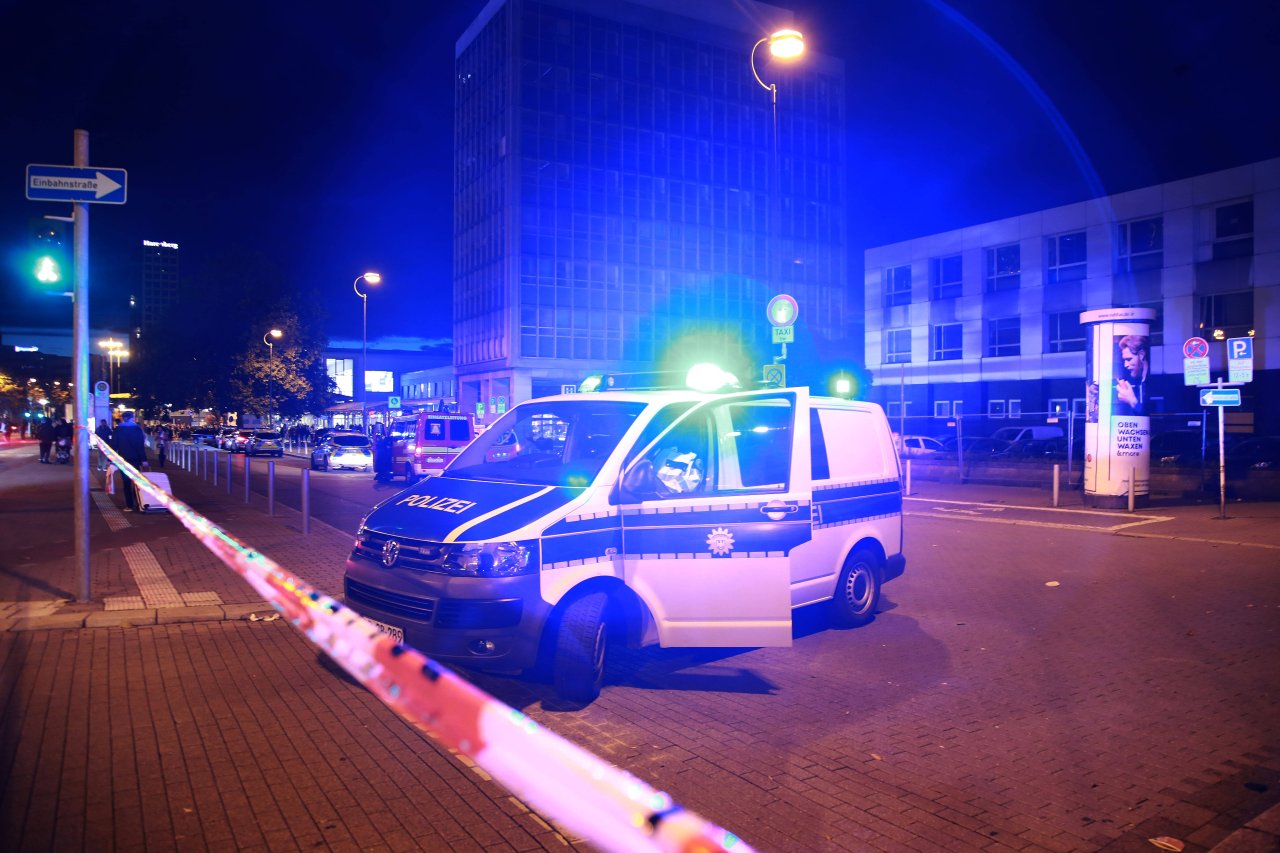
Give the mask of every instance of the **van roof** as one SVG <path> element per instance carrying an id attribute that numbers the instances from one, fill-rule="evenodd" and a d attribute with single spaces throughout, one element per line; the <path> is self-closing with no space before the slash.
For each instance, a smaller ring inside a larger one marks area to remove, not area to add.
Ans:
<path id="1" fill-rule="evenodd" d="M 688 389 L 653 390 L 645 391 L 629 391 L 623 390 L 563 394 L 537 398 L 525 402 L 572 401 L 580 401 L 586 399 L 599 399 L 650 404 L 662 404 L 678 402 L 700 402 L 755 391 L 764 392 L 794 390 L 785 388 L 740 389 L 718 393 L 701 392 Z M 879 408 L 875 403 L 828 396 L 810 395 L 810 403 L 817 405 L 853 408 L 868 410 Z"/>

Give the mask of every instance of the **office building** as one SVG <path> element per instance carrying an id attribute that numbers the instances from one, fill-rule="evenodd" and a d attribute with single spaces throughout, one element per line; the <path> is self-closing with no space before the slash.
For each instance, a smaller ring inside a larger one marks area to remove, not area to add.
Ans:
<path id="1" fill-rule="evenodd" d="M 141 284 L 139 298 L 131 297 L 131 306 L 134 310 L 135 322 L 135 337 L 139 337 L 162 320 L 164 313 L 177 302 L 179 291 L 179 247 L 177 243 L 144 239 L 141 243 Z"/>
<path id="2" fill-rule="evenodd" d="M 1155 310 L 1150 339 L 1152 430 L 1187 425 L 1175 413 L 1200 413 L 1198 389 L 1184 385 L 1184 342 L 1196 336 L 1209 341 L 1212 376 L 1228 376 L 1227 339 L 1252 337 L 1253 380 L 1243 387 L 1243 405 L 1230 416 L 1240 431 L 1280 432 L 1280 159 L 1275 159 L 869 249 L 865 253 L 866 363 L 874 378 L 874 399 L 885 404 L 891 417 L 909 418 L 908 432 L 928 429 L 928 418 L 951 419 L 958 413 L 995 419 L 1084 414 L 1086 335 L 1078 320 L 1081 311 L 1115 307 L 1142 307 Z"/>
<path id="3" fill-rule="evenodd" d="M 497 400 L 513 403 L 571 388 L 592 372 L 679 370 L 698 360 L 717 360 L 752 379 L 776 352 L 764 311 L 771 296 L 786 291 L 801 304 L 797 332 L 813 348 L 847 344 L 843 64 L 811 51 L 789 66 L 770 61 L 765 48 L 755 54 L 762 78 L 777 83 L 780 151 L 780 227 L 770 227 L 772 124 L 769 93 L 752 76 L 750 57 L 757 39 L 793 22 L 790 11 L 754 2 L 653 0 L 601 4 L 578 0 L 492 0 L 456 44 L 454 355 L 461 409 L 495 415 Z"/>

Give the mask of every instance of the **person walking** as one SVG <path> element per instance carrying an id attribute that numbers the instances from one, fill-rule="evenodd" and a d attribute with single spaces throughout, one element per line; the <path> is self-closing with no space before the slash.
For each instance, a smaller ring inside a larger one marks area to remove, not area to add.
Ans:
<path id="1" fill-rule="evenodd" d="M 140 471 L 146 464 L 146 438 L 141 427 L 135 421 L 133 412 L 125 411 L 122 416 L 120 423 L 113 432 L 111 446 L 128 463 Z M 123 487 L 127 511 L 137 511 L 137 494 L 136 485 L 122 471 Z"/>
<path id="2" fill-rule="evenodd" d="M 95 434 L 103 445 L 111 445 L 112 432 L 109 420 L 101 417 L 95 430 Z M 105 471 L 107 467 L 107 459 L 105 454 L 99 448 L 98 459 L 98 471 Z"/>
<path id="3" fill-rule="evenodd" d="M 50 463 L 50 454 L 53 443 L 56 437 L 56 430 L 51 420 L 45 419 L 39 425 L 36 430 L 36 437 L 39 442 L 39 461 L 46 464 Z"/>

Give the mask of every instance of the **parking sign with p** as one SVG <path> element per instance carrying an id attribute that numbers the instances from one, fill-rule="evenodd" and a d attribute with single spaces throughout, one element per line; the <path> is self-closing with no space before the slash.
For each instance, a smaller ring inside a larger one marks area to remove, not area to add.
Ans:
<path id="1" fill-rule="evenodd" d="M 1229 381 L 1235 383 L 1251 382 L 1253 378 L 1253 339 L 1249 337 L 1227 339 L 1227 348 Z"/>

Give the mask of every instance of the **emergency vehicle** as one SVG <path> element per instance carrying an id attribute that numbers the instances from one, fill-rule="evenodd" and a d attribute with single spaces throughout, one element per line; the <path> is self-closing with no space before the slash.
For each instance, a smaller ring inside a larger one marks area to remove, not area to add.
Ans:
<path id="1" fill-rule="evenodd" d="M 466 667 L 516 672 L 547 663 L 560 696 L 585 703 L 595 699 L 603 685 L 607 652 L 614 644 L 677 647 L 791 646 L 793 608 L 827 601 L 836 626 L 855 627 L 873 619 L 883 585 L 905 569 L 899 460 L 883 410 L 875 404 L 809 395 L 805 388 L 714 394 L 683 390 L 582 393 L 535 399 L 513 407 L 457 455 L 446 470 L 381 503 L 362 521 L 345 572 L 345 603 L 393 635 L 439 661 Z"/>
<path id="2" fill-rule="evenodd" d="M 429 412 L 395 418 L 391 424 L 392 452 L 392 476 L 404 476 L 407 482 L 412 483 L 422 477 L 441 473 L 453 458 L 473 438 L 472 419 L 466 414 L 435 412 Z"/>

